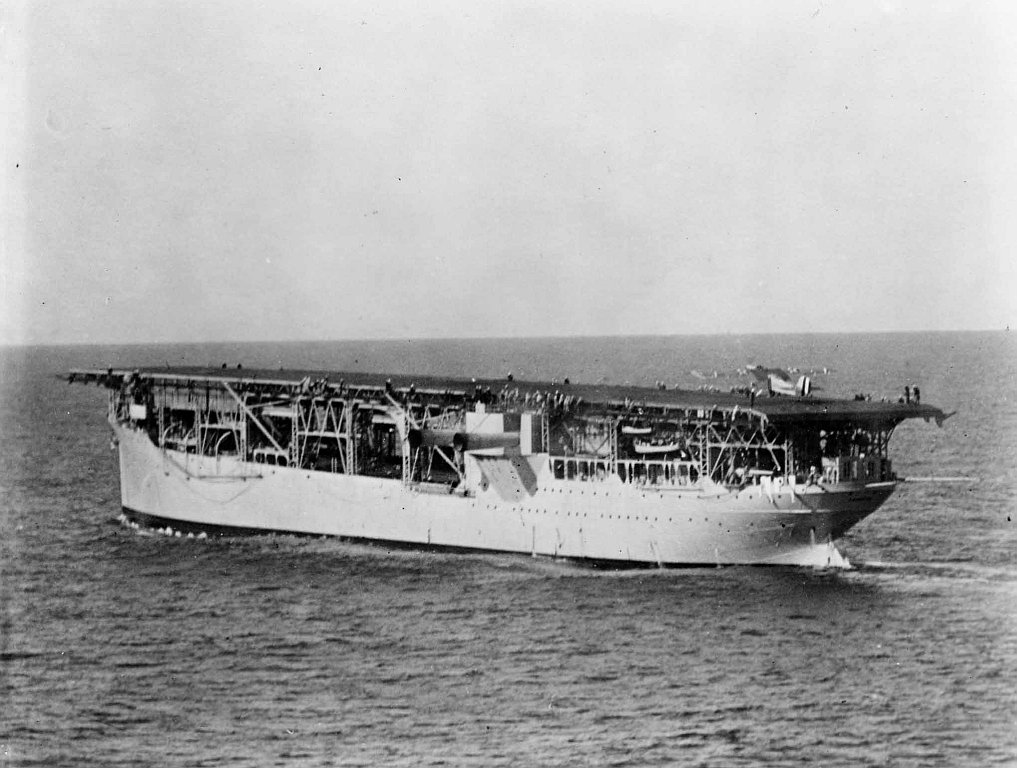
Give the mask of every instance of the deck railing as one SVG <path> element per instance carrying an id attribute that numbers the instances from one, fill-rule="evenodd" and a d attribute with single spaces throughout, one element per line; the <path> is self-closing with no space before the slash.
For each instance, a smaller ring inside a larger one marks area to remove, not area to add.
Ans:
<path id="1" fill-rule="evenodd" d="M 686 460 L 669 460 L 623 459 L 611 460 L 606 457 L 549 456 L 550 469 L 556 479 L 589 482 L 602 482 L 617 476 L 623 483 L 657 486 L 686 486 L 694 484 L 698 479 L 700 473 L 698 465 L 694 462 Z"/>

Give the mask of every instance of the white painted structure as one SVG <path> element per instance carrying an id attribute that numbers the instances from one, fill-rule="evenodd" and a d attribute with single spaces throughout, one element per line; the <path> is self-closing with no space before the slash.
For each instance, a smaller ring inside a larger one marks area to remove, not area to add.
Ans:
<path id="1" fill-rule="evenodd" d="M 908 418 L 945 419 L 944 413 L 930 406 L 774 397 L 757 403 L 754 393 L 704 393 L 590 385 L 399 378 L 370 374 L 333 374 L 338 380 L 301 372 L 246 372 L 234 375 L 204 368 L 147 371 L 73 371 L 70 379 L 100 383 L 110 389 L 109 420 L 119 446 L 122 507 L 130 522 L 190 533 L 285 533 L 332 536 L 391 545 L 515 553 L 608 563 L 670 565 L 779 564 L 823 567 L 848 565 L 833 543 L 854 525 L 877 510 L 898 484 L 887 453 L 895 425 Z"/>
<path id="2" fill-rule="evenodd" d="M 831 542 L 836 535 L 875 511 L 895 489 L 894 481 L 831 487 L 760 484 L 735 491 L 707 482 L 653 489 L 625 483 L 614 477 L 600 481 L 562 480 L 552 477 L 547 453 L 524 456 L 467 456 L 467 477 L 476 479 L 476 487 L 450 493 L 446 485 L 405 485 L 402 480 L 318 472 L 190 454 L 156 447 L 142 430 L 114 422 L 120 453 L 122 503 L 127 516 L 180 528 L 248 529 L 334 536 L 360 540 L 529 554 L 553 557 L 656 564 L 773 564 L 827 567 L 848 564 Z M 532 486 L 522 478 L 533 476 Z"/>

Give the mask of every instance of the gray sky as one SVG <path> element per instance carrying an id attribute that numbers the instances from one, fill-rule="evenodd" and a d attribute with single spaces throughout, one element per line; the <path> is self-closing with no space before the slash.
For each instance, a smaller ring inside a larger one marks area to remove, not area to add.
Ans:
<path id="1" fill-rule="evenodd" d="M 5 109 L 0 343 L 84 342 L 1003 328 L 1017 322 L 1017 119 L 1017 18 L 1004 4 L 808 2 L 676 3 L 384 3 L 380 2 L 31 2 L 2 11 Z"/>

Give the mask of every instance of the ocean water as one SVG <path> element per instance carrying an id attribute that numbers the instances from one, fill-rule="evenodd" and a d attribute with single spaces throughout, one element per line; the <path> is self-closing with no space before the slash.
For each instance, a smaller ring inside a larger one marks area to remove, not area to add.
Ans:
<path id="1" fill-rule="evenodd" d="M 1017 764 L 1017 341 L 1003 332 L 985 333 L 366 342 L 0 349 L 0 764 L 16 766 L 422 765 L 981 766 Z M 736 368 L 750 362 L 813 369 L 825 393 L 897 397 L 906 382 L 920 384 L 924 400 L 956 413 L 943 426 L 910 422 L 899 427 L 892 444 L 896 470 L 903 476 L 963 476 L 966 482 L 908 484 L 839 544 L 856 568 L 848 571 L 754 568 L 609 571 L 528 557 L 410 552 L 285 536 L 192 540 L 145 534 L 121 526 L 115 458 L 109 447 L 104 390 L 62 383 L 57 375 L 73 366 L 220 364 L 498 376 L 622 382 L 732 386 Z"/>

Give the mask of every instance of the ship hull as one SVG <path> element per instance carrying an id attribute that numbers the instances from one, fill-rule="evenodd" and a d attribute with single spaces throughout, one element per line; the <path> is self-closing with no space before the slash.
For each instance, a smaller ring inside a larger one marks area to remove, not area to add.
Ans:
<path id="1" fill-rule="evenodd" d="M 528 457 L 525 467 L 520 460 L 487 460 L 484 478 L 475 492 L 465 496 L 440 486 L 408 485 L 397 479 L 309 471 L 178 452 L 156 447 L 144 432 L 119 423 L 112 424 L 119 444 L 122 507 L 134 521 L 181 530 L 257 533 L 282 532 L 451 550 L 505 552 L 607 563 L 642 563 L 660 566 L 754 564 L 842 567 L 847 565 L 832 542 L 879 507 L 893 492 L 894 482 L 772 489 L 754 485 L 739 491 L 694 487 L 663 489 L 620 483 L 555 479 L 546 468 L 546 456 Z M 531 486 L 520 485 L 511 469 L 518 463 L 536 479 Z"/>

